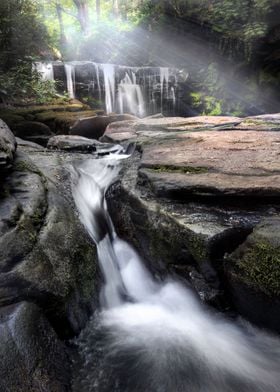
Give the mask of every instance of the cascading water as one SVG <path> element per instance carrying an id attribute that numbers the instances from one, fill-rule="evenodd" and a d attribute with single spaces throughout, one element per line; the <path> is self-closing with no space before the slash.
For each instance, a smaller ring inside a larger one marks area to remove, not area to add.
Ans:
<path id="1" fill-rule="evenodd" d="M 98 64 L 91 61 L 70 61 L 72 62 L 35 63 L 34 66 L 41 72 L 43 79 L 50 79 L 58 81 L 57 87 L 62 94 L 66 90 L 71 98 L 86 99 L 93 98 L 93 100 L 98 101 L 98 106 L 103 105 L 107 113 L 129 113 L 142 117 L 160 112 L 164 112 L 170 115 L 176 114 L 175 112 L 178 90 L 177 76 L 180 71 L 172 69 L 159 67 L 129 67 L 110 64 Z"/>
<path id="2" fill-rule="evenodd" d="M 53 81 L 54 79 L 54 74 L 53 67 L 52 63 L 50 63 L 36 62 L 35 64 L 34 62 L 34 67 L 41 75 L 43 80 L 49 80 Z"/>
<path id="3" fill-rule="evenodd" d="M 145 117 L 145 106 L 143 94 L 140 85 L 136 83 L 136 76 L 133 70 L 127 70 L 124 77 L 121 81 L 118 87 L 118 95 L 119 107 L 120 113 L 130 113 L 140 117 Z"/>
<path id="4" fill-rule="evenodd" d="M 70 98 L 75 98 L 75 76 L 75 69 L 74 65 L 70 64 L 65 64 L 65 69 L 67 84 L 67 90 Z"/>
<path id="5" fill-rule="evenodd" d="M 106 109 L 107 113 L 111 113 L 114 112 L 115 106 L 115 88 L 116 90 L 115 81 L 115 70 L 114 65 L 110 64 L 102 64 L 101 67 L 103 71 L 104 80 L 105 94 L 105 99 Z"/>
<path id="6" fill-rule="evenodd" d="M 280 345 L 278 339 L 250 326 L 234 324 L 204 307 L 190 289 L 175 281 L 170 279 L 162 283 L 155 281 L 131 246 L 117 236 L 107 209 L 105 194 L 110 184 L 114 181 L 120 170 L 120 158 L 125 156 L 116 155 L 102 160 L 89 160 L 73 170 L 73 196 L 84 225 L 95 242 L 97 247 L 99 260 L 104 279 L 101 300 L 102 307 L 85 330 L 79 340 L 83 364 L 73 387 L 74 392 L 245 392 L 279 392 L 280 378 L 279 365 Z"/>

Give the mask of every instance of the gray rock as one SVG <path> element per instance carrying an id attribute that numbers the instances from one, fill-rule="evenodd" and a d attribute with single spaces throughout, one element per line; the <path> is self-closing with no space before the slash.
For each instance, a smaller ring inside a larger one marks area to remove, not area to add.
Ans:
<path id="1" fill-rule="evenodd" d="M 63 343 L 59 341 L 53 329 L 38 307 L 32 303 L 23 302 L 11 306 L 0 308 L 0 392 L 39 392 L 43 391 L 64 392 L 68 390 L 70 371 L 69 360 L 66 353 L 66 349 Z"/>
<path id="2" fill-rule="evenodd" d="M 0 201 L 0 306 L 11 304 L 23 299 L 31 299 L 42 307 L 58 332 L 65 337 L 79 332 L 85 324 L 93 308 L 93 302 L 96 292 L 96 250 L 80 223 L 72 203 L 69 179 L 69 174 L 63 166 L 64 159 L 68 165 L 80 157 L 76 153 L 68 157 L 66 153 L 60 155 L 56 153 L 46 153 L 37 149 L 32 150 L 28 147 L 20 146 L 12 173 L 7 176 Z"/>
<path id="3" fill-rule="evenodd" d="M 13 161 L 16 150 L 16 141 L 14 136 L 5 122 L 0 119 L 0 172 L 10 167 Z"/>

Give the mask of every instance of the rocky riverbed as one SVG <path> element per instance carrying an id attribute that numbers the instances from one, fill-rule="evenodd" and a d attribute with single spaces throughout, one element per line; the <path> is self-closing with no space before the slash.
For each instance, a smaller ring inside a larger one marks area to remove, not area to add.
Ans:
<path id="1" fill-rule="evenodd" d="M 135 144 L 137 151 L 125 162 L 120 180 L 108 191 L 109 206 L 119 234 L 137 248 L 151 270 L 160 278 L 168 272 L 177 275 L 187 284 L 191 284 L 203 300 L 222 310 L 232 309 L 259 326 L 280 332 L 280 207 L 279 203 L 280 185 L 279 137 L 280 115 L 268 115 L 249 118 L 218 117 L 164 118 L 160 116 L 142 119 L 111 116 L 112 121 L 100 113 L 85 114 L 88 108 L 76 108 L 77 103 L 72 103 L 71 111 L 52 108 L 53 118 L 41 116 L 46 110 L 31 112 L 26 109 L 21 119 L 3 116 L 17 135 L 26 140 L 16 138 L 4 122 L 0 122 L 0 250 L 0 327 L 3 332 L 0 339 L 0 391 L 67 391 L 70 387 L 70 365 L 72 353 L 67 341 L 83 329 L 97 305 L 100 280 L 97 268 L 95 247 L 79 222 L 72 199 L 69 175 L 70 166 L 74 161 L 102 156 L 118 149 L 118 144 Z M 18 124 L 28 121 L 32 122 L 29 133 Z M 59 113 L 64 113 L 63 127 L 57 128 Z M 40 127 L 33 122 L 40 123 L 44 139 L 41 146 L 31 141 L 40 142 Z M 91 118 L 85 129 L 80 118 Z M 70 130 L 75 124 L 76 136 Z M 15 364 L 18 357 L 22 359 Z"/>

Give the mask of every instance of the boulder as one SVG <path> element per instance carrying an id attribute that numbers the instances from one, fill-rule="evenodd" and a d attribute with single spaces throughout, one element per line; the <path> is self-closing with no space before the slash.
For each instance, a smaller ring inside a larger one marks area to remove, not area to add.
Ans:
<path id="1" fill-rule="evenodd" d="M 34 121 L 25 121 L 19 123 L 13 127 L 13 130 L 16 136 L 41 145 L 46 146 L 47 143 L 49 139 L 53 134 L 48 126 L 40 122 Z"/>
<path id="2" fill-rule="evenodd" d="M 243 244 L 238 247 L 234 252 L 225 258 L 225 274 L 227 278 L 229 289 L 233 302 L 240 313 L 259 325 L 268 327 L 280 333 L 280 216 L 275 218 L 265 219 L 256 227 Z"/>
<path id="3" fill-rule="evenodd" d="M 15 138 L 13 134 L 10 130 L 9 128 L 4 121 L 0 119 L 0 173 L 9 168 L 13 162 L 17 146 Z"/>
<path id="4" fill-rule="evenodd" d="M 112 115 L 106 116 L 98 116 L 78 119 L 74 125 L 70 129 L 70 135 L 77 135 L 82 136 L 93 139 L 99 139 L 104 133 L 107 127 L 110 123 L 130 120 L 137 121 L 137 117 L 128 114 L 118 115 Z"/>
<path id="5" fill-rule="evenodd" d="M 53 329 L 38 307 L 32 303 L 22 302 L 9 306 L 0 309 L 0 391 L 19 392 L 39 392 L 43 391 L 64 392 L 68 390 L 70 378 L 70 364 L 66 352 L 66 348 L 63 343 L 59 341 Z"/>

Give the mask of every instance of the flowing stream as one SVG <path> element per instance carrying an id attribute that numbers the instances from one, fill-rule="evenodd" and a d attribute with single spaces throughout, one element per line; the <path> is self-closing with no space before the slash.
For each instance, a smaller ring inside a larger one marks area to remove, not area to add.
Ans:
<path id="1" fill-rule="evenodd" d="M 280 371 L 279 362 L 280 348 L 279 339 L 245 323 L 236 324 L 202 305 L 194 293 L 186 286 L 172 279 L 161 282 L 156 281 L 144 265 L 139 256 L 131 246 L 118 237 L 108 212 L 105 195 L 108 188 L 116 179 L 120 171 L 122 159 L 128 157 L 124 153 L 98 160 L 89 160 L 73 169 L 72 182 L 73 194 L 82 222 L 97 246 L 98 256 L 104 282 L 101 292 L 101 309 L 93 318 L 79 340 L 80 349 L 83 361 L 74 390 L 81 392 L 257 392 L 280 392 Z"/>

